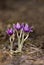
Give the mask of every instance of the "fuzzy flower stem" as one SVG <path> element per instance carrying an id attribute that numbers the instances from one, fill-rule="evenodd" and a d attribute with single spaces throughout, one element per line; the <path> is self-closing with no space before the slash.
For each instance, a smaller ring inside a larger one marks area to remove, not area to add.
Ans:
<path id="1" fill-rule="evenodd" d="M 21 43 L 24 42 L 24 37 L 25 33 L 23 31 L 22 39 Z"/>
<path id="2" fill-rule="evenodd" d="M 17 52 L 21 52 L 21 40 L 22 32 L 22 28 L 20 31 L 20 35 L 18 35 L 18 31 L 15 32 L 17 32 L 18 42 L 18 50 L 15 51 Z"/>
<path id="3" fill-rule="evenodd" d="M 24 40 L 25 33 L 23 32 L 21 44 L 19 46 L 19 50 L 21 53 L 23 45 L 23 44 L 26 40 L 28 38 L 29 34 L 27 34 L 27 35 Z"/>
<path id="4" fill-rule="evenodd" d="M 29 36 L 29 35 L 28 33 L 24 40 L 24 43 L 26 41 Z"/>
<path id="5" fill-rule="evenodd" d="M 12 50 L 13 46 L 13 42 L 11 40 L 11 36 L 10 38 L 10 53 L 13 54 Z"/>
<path id="6" fill-rule="evenodd" d="M 18 35 L 18 31 L 16 31 L 18 40 L 18 49 L 14 52 L 18 53 L 16 52 L 22 52 L 23 43 L 26 41 L 29 35 L 28 33 L 24 39 L 25 34 L 26 33 L 22 31 L 22 28 L 20 31 L 20 35 Z"/>
<path id="7" fill-rule="evenodd" d="M 24 35 L 25 35 L 23 31 L 22 40 L 18 47 L 18 51 L 21 52 L 22 52 L 23 43 L 24 39 Z"/>
<path id="8" fill-rule="evenodd" d="M 20 35 L 22 34 L 18 35 L 18 31 L 16 31 L 18 40 L 18 48 L 15 52 L 15 53 L 19 52 L 20 40 Z"/>
<path id="9" fill-rule="evenodd" d="M 17 31 L 18 42 L 18 47 L 20 43 L 20 36 L 19 36 Z"/>
<path id="10" fill-rule="evenodd" d="M 21 28 L 20 35 L 20 39 L 22 35 L 22 30 Z"/>
<path id="11" fill-rule="evenodd" d="M 24 37 L 25 33 L 23 32 L 21 44 L 20 43 L 18 50 L 19 48 L 20 53 L 22 50 L 24 39 Z"/>
<path id="12" fill-rule="evenodd" d="M 10 35 L 9 41 L 10 39 L 10 53 L 13 54 L 13 49 L 12 51 L 13 47 L 13 43 L 14 39 L 14 33 L 11 37 Z"/>

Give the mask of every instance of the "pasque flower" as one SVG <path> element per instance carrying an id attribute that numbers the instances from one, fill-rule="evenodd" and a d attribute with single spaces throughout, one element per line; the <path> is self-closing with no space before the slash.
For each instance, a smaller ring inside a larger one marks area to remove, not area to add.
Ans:
<path id="1" fill-rule="evenodd" d="M 6 32 L 9 36 L 10 46 L 10 53 L 13 54 L 13 49 L 12 51 L 13 47 L 14 37 L 14 33 L 13 28 L 8 28 Z"/>
<path id="2" fill-rule="evenodd" d="M 21 25 L 21 26 L 22 31 L 25 25 L 23 22 Z"/>
<path id="3" fill-rule="evenodd" d="M 15 35 L 14 37 L 15 34 L 13 33 L 16 32 L 18 41 L 18 47 L 16 51 L 14 51 L 15 53 L 23 51 L 22 50 L 24 42 L 28 39 L 30 31 L 31 32 L 33 32 L 33 28 L 28 25 L 27 23 L 25 24 L 23 23 L 21 24 L 17 22 L 16 24 L 13 24 L 13 28 L 8 28 L 6 32 L 8 35 L 13 35 L 9 37 L 11 38 L 10 39 L 11 47 L 10 52 L 13 52 L 12 48 L 13 50 L 13 43 L 14 39 Z M 12 38 L 13 40 L 13 41 L 11 40 Z M 20 30 L 20 31 L 19 32 L 19 30 Z M 26 34 L 25 35 L 25 33 L 26 33 Z"/>
<path id="4" fill-rule="evenodd" d="M 33 27 L 29 27 L 29 32 L 33 32 Z"/>
<path id="5" fill-rule="evenodd" d="M 8 35 L 12 35 L 13 33 L 13 29 L 12 28 L 8 28 L 6 32 Z"/>
<path id="6" fill-rule="evenodd" d="M 25 25 L 23 28 L 24 32 L 29 32 L 29 26 L 30 25 L 26 24 Z"/>
<path id="7" fill-rule="evenodd" d="M 15 29 L 20 30 L 21 28 L 21 26 L 18 22 L 15 26 Z"/>
<path id="8" fill-rule="evenodd" d="M 28 33 L 33 32 L 32 26 L 31 28 L 28 24 L 22 24 L 21 26 L 24 32 L 30 32 Z"/>

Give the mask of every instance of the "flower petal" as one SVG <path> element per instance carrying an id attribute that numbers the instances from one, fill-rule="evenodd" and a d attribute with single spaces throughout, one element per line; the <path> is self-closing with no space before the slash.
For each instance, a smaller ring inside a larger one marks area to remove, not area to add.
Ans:
<path id="1" fill-rule="evenodd" d="M 21 29 L 21 26 L 18 22 L 15 26 L 16 29 L 19 30 Z"/>
<path id="2" fill-rule="evenodd" d="M 6 33 L 9 35 L 12 35 L 13 33 L 13 29 L 11 28 L 12 29 L 7 29 Z"/>
<path id="3" fill-rule="evenodd" d="M 24 29 L 25 32 L 29 32 L 29 25 L 27 24 L 25 24 Z"/>

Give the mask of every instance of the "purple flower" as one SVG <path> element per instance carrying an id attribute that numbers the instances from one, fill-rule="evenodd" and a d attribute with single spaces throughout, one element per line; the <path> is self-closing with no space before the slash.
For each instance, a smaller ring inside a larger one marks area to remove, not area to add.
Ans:
<path id="1" fill-rule="evenodd" d="M 15 29 L 20 30 L 21 28 L 21 26 L 18 22 L 15 26 Z"/>
<path id="2" fill-rule="evenodd" d="M 21 27 L 23 27 L 23 31 L 26 32 L 30 32 L 28 33 L 33 32 L 33 28 L 31 26 L 30 28 L 28 24 L 24 24 L 26 25 Z"/>
<path id="3" fill-rule="evenodd" d="M 11 28 L 12 29 L 7 29 L 6 33 L 9 35 L 12 35 L 13 33 L 13 29 Z"/>
<path id="4" fill-rule="evenodd" d="M 29 32 L 33 32 L 33 26 L 32 26 L 30 27 L 29 28 Z"/>
<path id="5" fill-rule="evenodd" d="M 25 25 L 23 22 L 21 25 L 21 26 L 22 31 Z"/>
<path id="6" fill-rule="evenodd" d="M 29 26 L 30 25 L 26 24 L 25 25 L 23 28 L 23 29 L 25 32 L 29 32 Z"/>

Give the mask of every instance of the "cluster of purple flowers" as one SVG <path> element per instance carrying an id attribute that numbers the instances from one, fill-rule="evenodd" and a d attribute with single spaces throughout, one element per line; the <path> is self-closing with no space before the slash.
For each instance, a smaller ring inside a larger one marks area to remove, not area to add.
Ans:
<path id="1" fill-rule="evenodd" d="M 17 24 L 13 24 L 13 27 L 12 28 L 8 28 L 6 32 L 8 35 L 12 35 L 14 32 L 14 30 L 21 30 L 21 29 L 25 32 L 29 32 L 27 33 L 33 32 L 32 27 L 31 27 L 26 23 L 27 24 L 21 23 L 23 24 L 18 23 Z"/>

